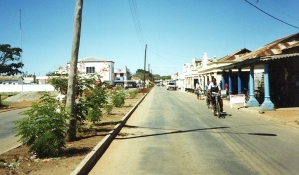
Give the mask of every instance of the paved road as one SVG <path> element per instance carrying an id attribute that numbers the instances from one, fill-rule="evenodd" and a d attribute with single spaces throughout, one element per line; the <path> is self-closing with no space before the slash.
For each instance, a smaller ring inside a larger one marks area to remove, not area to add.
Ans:
<path id="1" fill-rule="evenodd" d="M 26 110 L 24 107 L 24 109 L 20 109 L 4 112 L 0 113 L 0 144 L 0 154 L 20 144 L 20 143 L 17 142 L 19 138 L 14 136 L 16 133 L 13 128 L 15 127 L 14 121 L 18 120 L 23 118 L 24 116 L 18 114 L 22 111 Z"/>
<path id="2" fill-rule="evenodd" d="M 159 174 L 171 174 L 175 175 L 188 174 L 276 174 L 299 174 L 299 161 L 298 157 L 299 153 L 299 130 L 279 124 L 251 114 L 225 108 L 228 114 L 225 119 L 219 119 L 213 116 L 211 110 L 207 109 L 204 101 L 197 100 L 195 95 L 176 91 L 168 91 L 163 87 L 155 87 L 148 95 L 133 114 L 124 127 L 105 153 L 90 172 L 89 174 L 93 174 L 116 175 L 121 174 L 125 175 L 140 174 L 154 175 Z"/>

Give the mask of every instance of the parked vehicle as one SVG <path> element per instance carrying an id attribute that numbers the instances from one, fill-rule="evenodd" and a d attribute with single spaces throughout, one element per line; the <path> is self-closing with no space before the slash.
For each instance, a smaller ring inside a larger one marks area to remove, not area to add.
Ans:
<path id="1" fill-rule="evenodd" d="M 170 81 L 167 85 L 167 90 L 176 90 L 177 88 L 175 83 L 171 82 Z"/>

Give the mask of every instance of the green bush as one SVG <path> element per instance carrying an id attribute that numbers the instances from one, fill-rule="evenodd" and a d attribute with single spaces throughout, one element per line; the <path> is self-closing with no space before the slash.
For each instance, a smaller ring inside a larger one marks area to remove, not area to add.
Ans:
<path id="1" fill-rule="evenodd" d="M 125 100 L 126 94 L 123 90 L 119 90 L 112 92 L 111 96 L 112 104 L 116 107 L 121 107 L 125 104 Z"/>
<path id="2" fill-rule="evenodd" d="M 59 155 L 62 151 L 65 146 L 64 137 L 65 139 L 65 132 L 67 129 L 66 121 L 70 115 L 66 113 L 65 106 L 60 104 L 48 94 L 44 94 L 41 98 L 41 101 L 38 103 L 32 103 L 32 107 L 28 110 L 20 113 L 23 115 L 29 116 L 21 120 L 15 121 L 16 125 L 15 129 L 17 130 L 17 136 L 21 136 L 19 140 L 20 141 L 28 146 L 30 152 L 34 152 L 37 156 L 41 158 L 48 157 L 55 157 Z"/>
<path id="3" fill-rule="evenodd" d="M 129 91 L 129 98 L 130 98 L 134 99 L 138 93 L 137 91 Z"/>
<path id="4" fill-rule="evenodd" d="M 105 109 L 108 114 L 111 114 L 111 112 L 113 108 L 113 104 L 108 103 L 105 105 Z"/>
<path id="5" fill-rule="evenodd" d="M 107 100 L 107 94 L 106 89 L 101 87 L 98 87 L 94 89 L 87 94 L 86 93 L 84 104 L 85 109 L 82 111 L 85 112 L 87 115 L 87 119 L 88 119 L 93 122 L 95 122 L 99 121 L 99 120 L 102 115 L 102 110 L 105 106 L 107 103 L 106 98 Z"/>

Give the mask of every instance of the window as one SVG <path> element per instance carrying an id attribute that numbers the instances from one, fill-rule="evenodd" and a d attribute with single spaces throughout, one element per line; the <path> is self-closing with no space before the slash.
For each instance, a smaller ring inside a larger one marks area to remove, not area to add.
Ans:
<path id="1" fill-rule="evenodd" d="M 86 67 L 86 73 L 95 73 L 95 67 Z"/>

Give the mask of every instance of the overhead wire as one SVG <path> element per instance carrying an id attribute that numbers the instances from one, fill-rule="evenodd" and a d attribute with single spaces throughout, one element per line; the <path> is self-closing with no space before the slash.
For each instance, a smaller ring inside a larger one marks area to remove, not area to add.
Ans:
<path id="1" fill-rule="evenodd" d="M 142 33 L 142 30 L 139 18 L 138 7 L 137 9 L 136 1 L 134 0 L 128 0 L 130 7 L 131 13 L 133 20 L 136 32 L 140 43 L 143 45 L 145 44 Z"/>
<path id="2" fill-rule="evenodd" d="M 258 7 L 251 3 L 247 0 L 244 1 L 250 4 L 250 5 L 256 8 L 267 15 L 285 24 L 295 28 L 299 29 L 299 27 L 295 26 L 284 21 L 279 19 L 268 13 Z"/>
<path id="3" fill-rule="evenodd" d="M 162 56 L 150 49 L 148 50 L 157 56 L 163 59 L 172 63 L 174 63 L 174 60 L 170 60 L 165 58 L 165 57 Z M 180 64 L 181 63 L 175 62 L 176 64 Z"/>
<path id="4" fill-rule="evenodd" d="M 270 5 L 263 2 L 259 2 L 261 3 L 275 11 L 276 11 L 290 18 L 292 18 L 299 21 L 299 18 L 297 18 L 288 14 L 285 13 L 271 6 Z"/>
<path id="5" fill-rule="evenodd" d="M 161 52 L 162 52 L 166 54 L 178 57 L 190 58 L 194 58 L 190 56 L 184 56 L 170 53 L 163 51 L 157 49 L 150 46 L 148 46 L 150 50 L 151 49 L 155 50 Z"/>

